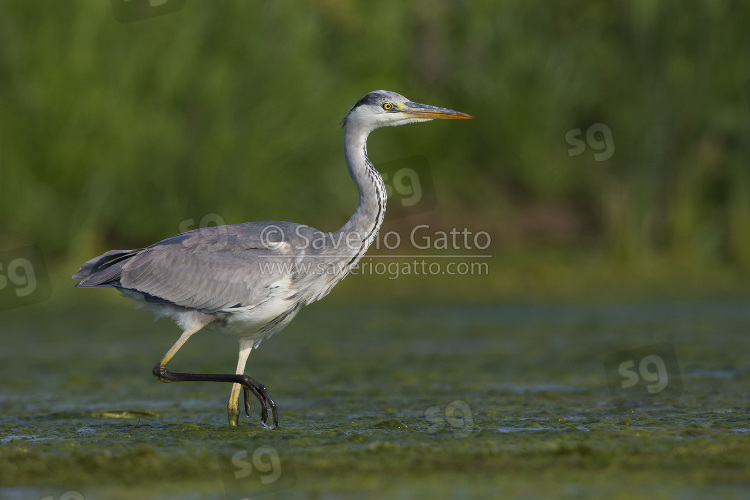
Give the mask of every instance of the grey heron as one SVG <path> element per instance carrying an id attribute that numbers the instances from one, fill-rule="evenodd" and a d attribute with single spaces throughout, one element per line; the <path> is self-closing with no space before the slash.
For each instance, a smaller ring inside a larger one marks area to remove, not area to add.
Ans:
<path id="1" fill-rule="evenodd" d="M 467 119 L 473 117 L 460 112 L 413 102 L 394 92 L 380 90 L 368 93 L 354 105 L 343 120 L 345 160 L 350 174 L 359 192 L 358 207 L 352 217 L 336 232 L 326 233 L 304 225 L 280 221 L 251 222 L 191 230 L 141 249 L 109 251 L 84 263 L 72 279 L 79 280 L 76 286 L 86 288 L 114 288 L 151 309 L 156 315 L 172 318 L 184 332 L 153 369 L 153 375 L 162 382 L 205 381 L 233 383 L 227 410 L 230 426 L 239 424 L 239 392 L 243 389 L 245 413 L 250 416 L 249 392 L 259 400 L 263 425 L 267 422 L 269 405 L 272 412 L 274 426 L 278 425 L 277 407 L 264 385 L 244 374 L 249 353 L 265 338 L 283 329 L 296 315 L 303 306 L 323 298 L 357 263 L 374 240 L 384 219 L 386 207 L 386 189 L 382 178 L 367 157 L 366 144 L 369 133 L 378 128 L 439 119 Z M 203 328 L 236 337 L 239 341 L 239 357 L 235 374 L 178 373 L 167 370 L 167 364 L 190 337 Z"/>

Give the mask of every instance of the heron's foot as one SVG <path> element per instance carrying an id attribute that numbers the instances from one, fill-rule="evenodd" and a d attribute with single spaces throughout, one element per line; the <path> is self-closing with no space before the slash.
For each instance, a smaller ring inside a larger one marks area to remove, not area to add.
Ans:
<path id="1" fill-rule="evenodd" d="M 249 392 L 251 392 L 259 401 L 261 408 L 260 416 L 263 424 L 267 424 L 268 416 L 268 405 L 271 409 L 274 427 L 278 426 L 278 414 L 276 405 L 270 396 L 265 386 L 246 375 L 230 374 L 212 374 L 178 373 L 169 371 L 165 365 L 157 364 L 153 370 L 153 375 L 159 380 L 163 382 L 194 381 L 205 381 L 238 383 L 243 386 L 244 401 L 246 414 L 250 416 Z M 230 425 L 238 425 L 239 413 L 238 404 L 232 404 L 231 400 L 228 409 L 228 417 Z"/>
<path id="2" fill-rule="evenodd" d="M 251 417 L 251 406 L 249 402 L 249 394 L 250 390 L 245 387 L 243 387 L 244 397 L 244 401 L 245 413 L 247 417 Z"/>
<path id="3" fill-rule="evenodd" d="M 271 409 L 274 427 L 278 427 L 278 415 L 276 405 L 270 396 L 265 386 L 245 375 L 241 375 L 243 388 L 245 412 L 248 417 L 251 417 L 250 410 L 251 412 L 249 393 L 252 392 L 258 400 L 261 407 L 260 415 L 263 423 L 267 425 L 268 415 L 268 405 Z"/>
<path id="4" fill-rule="evenodd" d="M 167 371 L 166 365 L 159 364 L 155 365 L 152 371 L 155 378 L 162 382 L 167 383 L 173 381 L 168 378 L 170 373 L 168 369 Z"/>

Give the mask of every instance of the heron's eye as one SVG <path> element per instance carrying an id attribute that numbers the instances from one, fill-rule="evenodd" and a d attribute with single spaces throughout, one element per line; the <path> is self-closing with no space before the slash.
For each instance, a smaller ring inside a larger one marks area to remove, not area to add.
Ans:
<path id="1" fill-rule="evenodd" d="M 382 105 L 382 106 L 384 110 L 388 111 L 392 110 L 394 106 L 392 103 L 388 102 L 387 102 Z"/>

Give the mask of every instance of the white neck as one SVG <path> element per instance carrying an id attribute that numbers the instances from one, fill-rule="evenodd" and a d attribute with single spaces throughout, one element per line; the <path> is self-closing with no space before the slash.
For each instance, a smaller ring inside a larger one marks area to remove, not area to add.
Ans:
<path id="1" fill-rule="evenodd" d="M 355 127 L 345 131 L 344 146 L 345 157 L 349 172 L 359 191 L 359 203 L 356 211 L 346 224 L 334 234 L 334 240 L 341 242 L 339 248 L 350 257 L 352 266 L 363 255 L 376 237 L 385 216 L 387 195 L 384 182 L 381 176 L 368 159 L 366 151 L 366 142 L 370 131 Z"/>

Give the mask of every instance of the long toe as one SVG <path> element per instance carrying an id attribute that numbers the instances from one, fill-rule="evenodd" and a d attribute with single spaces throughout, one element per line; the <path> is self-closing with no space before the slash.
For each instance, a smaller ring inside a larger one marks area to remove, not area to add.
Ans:
<path id="1" fill-rule="evenodd" d="M 274 421 L 276 426 L 278 421 L 276 413 L 275 405 L 269 396 L 265 387 L 250 377 L 246 375 L 242 377 L 242 384 L 245 389 L 253 393 L 258 400 L 261 407 L 261 411 L 260 415 L 263 423 L 266 424 L 268 417 L 268 412 L 267 403 L 271 404 L 274 417 Z"/>
<path id="2" fill-rule="evenodd" d="M 247 417 L 251 417 L 251 407 L 250 403 L 249 394 L 250 392 L 248 388 L 243 386 L 244 400 L 245 413 Z"/>

